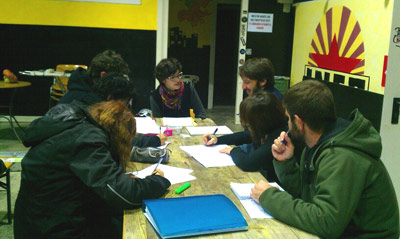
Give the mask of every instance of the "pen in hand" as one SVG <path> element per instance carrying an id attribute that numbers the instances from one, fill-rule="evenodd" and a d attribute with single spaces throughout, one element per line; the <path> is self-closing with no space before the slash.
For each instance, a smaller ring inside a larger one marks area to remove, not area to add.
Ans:
<path id="1" fill-rule="evenodd" d="M 212 135 L 215 136 L 216 132 L 217 134 L 218 129 L 219 128 L 216 128 Z"/>
<path id="2" fill-rule="evenodd" d="M 287 142 L 285 138 L 286 137 L 284 137 L 281 142 L 282 144 L 286 144 Z M 285 136 L 287 135 L 288 137 L 289 131 L 288 129 Z"/>
<path id="3" fill-rule="evenodd" d="M 217 132 L 218 130 L 218 128 L 216 128 L 213 133 L 210 137 L 210 138 L 207 143 L 206 145 L 211 145 L 216 143 L 211 143 L 211 141 Z"/>
<path id="4" fill-rule="evenodd" d="M 162 158 L 161 156 L 157 164 L 152 173 L 153 175 L 155 173 L 158 167 L 162 161 L 163 160 L 163 156 Z"/>

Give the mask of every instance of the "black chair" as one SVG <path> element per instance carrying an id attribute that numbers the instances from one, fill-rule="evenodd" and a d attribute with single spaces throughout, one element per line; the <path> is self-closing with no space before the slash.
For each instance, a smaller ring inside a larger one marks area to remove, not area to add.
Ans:
<path id="1" fill-rule="evenodd" d="M 10 168 L 12 164 L 13 163 L 4 163 L 0 158 L 0 179 L 5 177 L 6 179 L 5 183 L 1 181 L 0 182 L 0 187 L 5 189 L 6 190 L 7 198 L 7 210 L 8 224 L 11 224 L 12 220 L 11 211 L 11 198 L 10 179 Z"/>

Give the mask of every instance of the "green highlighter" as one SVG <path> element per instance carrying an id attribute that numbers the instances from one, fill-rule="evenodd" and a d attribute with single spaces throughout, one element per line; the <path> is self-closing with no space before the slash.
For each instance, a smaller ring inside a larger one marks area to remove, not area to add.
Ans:
<path id="1" fill-rule="evenodd" d="M 189 183 L 186 183 L 177 189 L 175 190 L 175 194 L 179 194 L 191 186 L 192 185 L 188 182 Z"/>

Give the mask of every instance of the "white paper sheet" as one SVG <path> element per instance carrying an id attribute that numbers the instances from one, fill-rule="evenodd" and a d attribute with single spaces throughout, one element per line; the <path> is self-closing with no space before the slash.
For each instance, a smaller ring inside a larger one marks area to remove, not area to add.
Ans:
<path id="1" fill-rule="evenodd" d="M 203 145 L 181 146 L 180 147 L 181 149 L 187 153 L 187 154 L 195 159 L 205 167 L 216 167 L 231 166 L 235 165 L 230 155 L 224 153 L 220 153 L 219 150 L 229 146 L 222 144 L 224 145 L 207 146 Z"/>
<path id="2" fill-rule="evenodd" d="M 264 211 L 260 204 L 250 197 L 251 189 L 254 188 L 255 183 L 237 183 L 231 182 L 230 186 L 232 190 L 238 198 L 250 217 L 253 218 L 273 218 L 271 215 Z M 284 190 L 276 183 L 272 182 L 268 184 L 272 185 L 271 186 L 277 187 L 282 191 Z"/>
<path id="3" fill-rule="evenodd" d="M 162 149 L 166 148 L 166 146 L 167 148 L 170 143 L 169 141 L 165 141 L 164 145 L 162 145 L 156 148 Z"/>
<path id="4" fill-rule="evenodd" d="M 189 175 L 194 171 L 192 169 L 188 169 L 175 167 L 161 164 L 157 168 L 164 172 L 164 177 L 168 179 L 171 183 L 172 184 L 176 184 L 189 181 L 194 180 L 197 178 L 193 175 Z M 156 164 L 154 164 L 136 173 L 134 172 L 130 172 L 134 175 L 139 178 L 144 178 L 149 175 L 151 175 L 155 168 Z"/>
<path id="5" fill-rule="evenodd" d="M 170 117 L 163 117 L 163 125 L 166 126 L 193 126 L 193 122 L 192 118 L 188 117 L 176 117 L 178 118 Z"/>
<path id="6" fill-rule="evenodd" d="M 231 129 L 230 129 L 226 126 L 200 126 L 196 127 L 186 127 L 186 128 L 191 135 L 203 135 L 207 133 L 212 134 L 216 131 L 214 130 L 218 128 L 216 135 L 222 135 L 231 134 L 233 133 Z"/>
<path id="7" fill-rule="evenodd" d="M 160 134 L 160 126 L 157 125 L 155 121 L 150 117 L 135 117 L 136 123 L 136 129 L 137 133 L 144 134 Z M 161 131 L 162 133 L 162 128 Z"/>

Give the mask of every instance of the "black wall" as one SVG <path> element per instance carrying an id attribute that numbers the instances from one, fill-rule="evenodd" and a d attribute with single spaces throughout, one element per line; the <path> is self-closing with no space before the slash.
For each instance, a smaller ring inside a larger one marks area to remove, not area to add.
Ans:
<path id="1" fill-rule="evenodd" d="M 372 124 L 379 133 L 380 129 L 381 119 L 382 114 L 383 102 L 383 95 L 375 93 L 352 87 L 345 86 L 335 83 L 323 81 L 331 90 L 333 93 L 336 107 L 337 115 L 343 118 L 347 118 L 354 109 L 358 108 L 365 118 L 371 121 Z"/>
<path id="2" fill-rule="evenodd" d="M 58 64 L 78 64 L 89 65 L 92 58 L 98 53 L 108 49 L 112 49 L 121 54 L 132 70 L 130 75 L 133 79 L 138 96 L 136 97 L 135 110 L 143 108 L 149 108 L 149 93 L 154 87 L 154 80 L 153 73 L 155 64 L 156 40 L 156 31 L 112 29 L 95 28 L 29 25 L 4 25 L 0 26 L 0 33 L 3 45 L 0 49 L 0 70 L 7 68 L 16 73 L 21 70 L 35 70 L 53 68 Z M 32 82 L 32 86 L 19 89 L 15 102 L 15 115 L 42 115 L 48 110 L 49 102 L 49 88 L 52 82 L 52 78 L 38 77 L 33 77 L 17 75 L 20 80 Z M 10 93 L 0 89 L 0 100 L 2 105 L 7 102 Z"/>
<path id="3" fill-rule="evenodd" d="M 273 19 L 273 33 L 265 33 L 247 32 L 247 48 L 252 48 L 252 55 L 245 57 L 248 59 L 255 57 L 265 57 L 271 60 L 274 65 L 275 71 L 275 75 L 279 75 L 290 76 L 293 42 L 294 20 L 294 8 L 292 8 L 290 13 L 284 13 L 282 4 L 277 3 L 277 1 L 251 0 L 249 3 L 249 12 L 266 13 L 270 13 L 274 14 Z"/>

